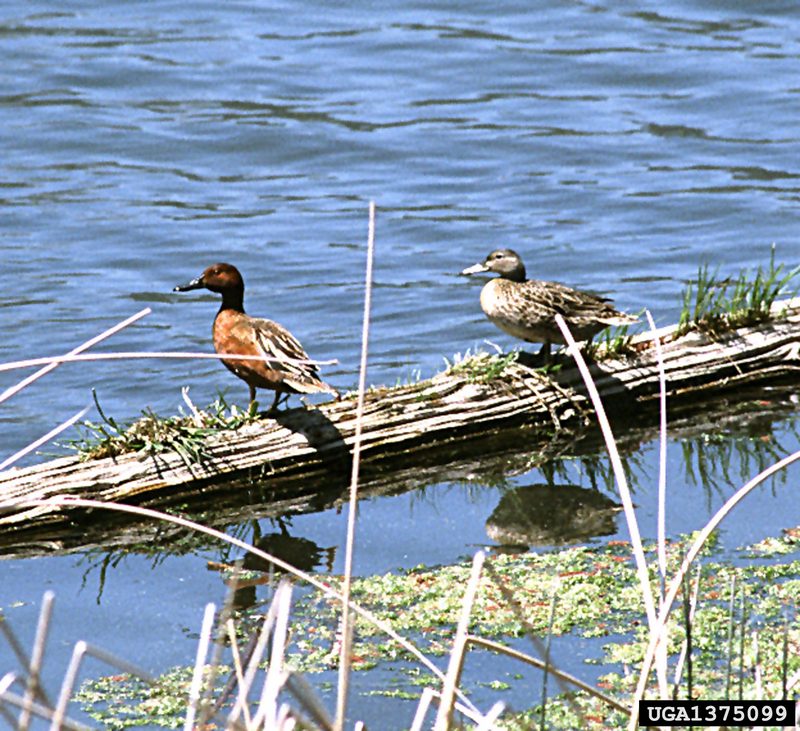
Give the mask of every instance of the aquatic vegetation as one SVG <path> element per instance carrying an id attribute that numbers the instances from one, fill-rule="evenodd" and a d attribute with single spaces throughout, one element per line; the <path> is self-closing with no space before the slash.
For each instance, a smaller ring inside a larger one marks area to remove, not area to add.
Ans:
<path id="1" fill-rule="evenodd" d="M 713 333 L 720 333 L 734 328 L 758 323 L 770 319 L 772 306 L 779 296 L 793 296 L 796 290 L 787 292 L 786 287 L 800 272 L 800 266 L 787 270 L 784 264 L 775 265 L 775 245 L 770 250 L 769 264 L 767 268 L 758 267 L 754 275 L 748 270 L 742 270 L 736 278 L 719 279 L 718 268 L 711 272 L 707 263 L 699 266 L 696 281 L 689 282 L 683 293 L 683 304 L 677 332 L 680 336 L 692 329 Z"/>
<path id="2" fill-rule="evenodd" d="M 88 715 L 107 729 L 115 730 L 140 727 L 144 725 L 166 728 L 178 728 L 182 726 L 186 711 L 186 702 L 192 678 L 192 667 L 176 667 L 160 675 L 152 685 L 127 674 L 103 677 L 84 683 L 75 695 L 75 700 L 80 703 Z"/>
<path id="3" fill-rule="evenodd" d="M 205 449 L 206 440 L 211 436 L 227 430 L 234 430 L 258 420 L 257 402 L 253 402 L 246 412 L 233 405 L 229 405 L 221 395 L 205 409 L 168 417 L 161 417 L 147 407 L 138 419 L 128 424 L 122 424 L 104 412 L 98 401 L 96 394 L 93 390 L 94 401 L 102 421 L 97 423 L 86 420 L 80 426 L 84 432 L 83 438 L 67 443 L 78 452 L 82 460 L 98 459 L 133 452 L 142 452 L 149 455 L 156 455 L 171 451 L 178 453 L 187 463 L 201 462 L 206 458 Z"/>
<path id="4" fill-rule="evenodd" d="M 584 348 L 584 352 L 589 359 L 598 360 L 622 356 L 633 352 L 630 346 L 634 335 L 630 333 L 631 325 L 611 326 L 602 330 L 594 340 L 587 342 Z"/>
<path id="5" fill-rule="evenodd" d="M 519 355 L 519 351 L 515 350 L 505 354 L 501 353 L 493 354 L 485 352 L 479 352 L 472 354 L 468 350 L 463 354 L 455 354 L 452 362 L 445 358 L 446 373 L 456 375 L 464 375 L 470 383 L 490 383 L 501 377 L 509 366 L 517 362 Z"/>
<path id="6" fill-rule="evenodd" d="M 619 541 L 595 548 L 575 547 L 546 553 L 493 556 L 487 560 L 469 625 L 472 634 L 512 645 L 531 633 L 541 638 L 548 633 L 602 640 L 601 657 L 585 659 L 596 668 L 602 690 L 625 704 L 635 688 L 636 677 L 624 669 L 640 664 L 648 640 L 637 578 L 628 543 Z M 785 638 L 791 647 L 800 642 L 800 628 L 787 626 L 786 613 L 800 588 L 800 558 L 777 565 L 738 566 L 715 560 L 713 546 L 706 551 L 700 582 L 700 600 L 692 624 L 692 682 L 695 695 L 707 699 L 730 697 L 725 688 L 742 683 L 744 698 L 756 697 L 758 682 L 766 697 L 780 697 L 782 676 L 800 671 L 800 656 L 796 653 L 785 661 L 780 652 Z M 449 654 L 471 568 L 468 563 L 440 567 L 419 566 L 406 571 L 353 579 L 352 598 L 418 642 L 429 655 Z M 145 723 L 176 727 L 183 717 L 191 669 L 168 670 L 152 687 L 122 675 L 84 683 L 78 700 L 106 728 L 120 728 Z M 313 592 L 294 601 L 285 663 L 294 670 L 313 674 L 329 672 L 338 666 L 337 639 L 339 612 L 337 603 Z M 413 659 L 371 624 L 358 619 L 352 653 L 354 670 L 368 672 L 390 666 L 399 672 L 389 685 L 374 693 L 400 699 L 417 699 L 420 685 L 435 686 L 436 680 L 413 665 Z M 576 692 L 549 698 L 547 709 L 548 728 L 555 729 L 623 727 L 625 717 L 596 697 Z M 530 684 L 530 677 L 507 675 L 501 678 L 482 677 L 479 684 L 499 694 L 514 689 L 515 682 Z M 540 718 L 540 706 L 503 716 L 503 729 L 530 728 L 530 720 Z M 669 653 L 675 663 L 686 635 L 683 618 L 672 618 Z M 674 570 L 693 536 L 670 544 L 669 561 Z M 743 635 L 741 672 L 737 647 L 729 658 L 729 634 Z M 555 593 L 559 610 L 550 622 L 550 602 Z M 335 588 L 340 578 L 328 575 L 325 580 Z M 746 669 L 758 665 L 759 681 Z M 249 623 L 248 616 L 239 614 L 238 623 Z M 656 547 L 648 546 L 647 552 L 652 558 Z M 552 660 L 558 668 L 558 652 Z"/>

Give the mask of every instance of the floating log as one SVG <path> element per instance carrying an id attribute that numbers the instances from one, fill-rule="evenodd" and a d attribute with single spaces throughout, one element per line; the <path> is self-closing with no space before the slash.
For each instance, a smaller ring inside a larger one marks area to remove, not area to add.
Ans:
<path id="1" fill-rule="evenodd" d="M 210 494 L 258 491 L 258 500 L 278 502 L 321 493 L 325 485 L 340 487 L 348 472 L 356 422 L 355 395 L 314 408 L 292 409 L 208 438 L 201 462 L 190 462 L 176 453 L 134 453 L 87 461 L 71 456 L 0 474 L 0 530 L 21 533 L 50 526 L 80 525 L 78 509 L 52 506 L 14 506 L 16 502 L 62 495 L 158 506 L 203 504 Z M 510 429 L 517 440 L 523 426 L 525 448 L 556 449 L 594 425 L 593 413 L 580 376 L 570 357 L 563 354 L 557 370 L 546 374 L 521 362 L 501 362 L 486 355 L 465 361 L 428 380 L 393 388 L 371 388 L 366 395 L 362 434 L 362 458 L 367 470 L 387 471 L 445 464 L 466 448 L 475 456 L 508 438 Z M 700 409 L 703 402 L 724 394 L 796 377 L 800 366 L 800 298 L 775 304 L 773 319 L 720 334 L 692 331 L 678 337 L 674 326 L 659 330 L 671 414 Z M 590 365 L 598 389 L 618 427 L 652 420 L 658 409 L 659 372 L 652 334 L 635 335 L 622 356 L 599 358 Z"/>

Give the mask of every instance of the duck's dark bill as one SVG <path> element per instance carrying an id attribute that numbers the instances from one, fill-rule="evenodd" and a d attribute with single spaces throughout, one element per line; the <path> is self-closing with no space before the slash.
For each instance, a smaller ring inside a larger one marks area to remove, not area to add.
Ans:
<path id="1" fill-rule="evenodd" d="M 188 291 L 205 287 L 201 276 L 183 285 L 178 285 L 174 287 L 173 291 L 177 292 L 181 292 Z"/>
<path id="2" fill-rule="evenodd" d="M 482 263 L 478 263 L 461 271 L 460 274 L 463 275 L 470 275 L 485 272 L 490 270 Z"/>

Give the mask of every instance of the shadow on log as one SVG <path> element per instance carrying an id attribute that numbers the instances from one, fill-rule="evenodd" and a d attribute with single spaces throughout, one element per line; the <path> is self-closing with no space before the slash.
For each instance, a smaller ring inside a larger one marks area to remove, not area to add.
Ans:
<path id="1" fill-rule="evenodd" d="M 312 409 L 294 409 L 210 438 L 205 449 L 207 460 L 189 464 L 174 452 L 151 456 L 138 453 L 83 462 L 72 456 L 0 474 L 0 553 L 15 553 L 27 540 L 45 549 L 66 550 L 86 542 L 87 526 L 101 522 L 104 529 L 121 523 L 117 515 L 87 516 L 86 512 L 49 506 L 21 507 L 15 502 L 66 495 L 176 509 L 195 515 L 213 507 L 211 525 L 233 521 L 237 506 L 246 505 L 248 515 L 270 516 L 324 509 L 337 504 L 347 486 L 355 427 L 355 396 Z M 486 467 L 494 456 L 507 461 L 519 454 L 527 469 L 564 452 L 575 452 L 578 441 L 598 444 L 595 423 L 580 376 L 568 356 L 561 355 L 559 370 L 551 377 L 514 361 L 497 370 L 497 361 L 485 355 L 460 364 L 426 381 L 395 388 L 374 388 L 367 392 L 363 426 L 361 494 L 397 493 L 436 481 L 454 481 Z M 775 304 L 782 317 L 714 337 L 696 331 L 676 338 L 674 327 L 661 329 L 671 424 L 682 415 L 707 411 L 714 400 L 752 398 L 752 389 L 795 381 L 800 367 L 800 300 Z M 618 436 L 640 425 L 657 423 L 659 376 L 651 335 L 635 336 L 625 355 L 592 363 L 592 373 Z"/>

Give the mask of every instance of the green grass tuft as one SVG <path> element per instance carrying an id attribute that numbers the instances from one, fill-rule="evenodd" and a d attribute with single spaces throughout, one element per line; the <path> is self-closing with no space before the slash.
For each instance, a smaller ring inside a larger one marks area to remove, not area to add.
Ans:
<path id="1" fill-rule="evenodd" d="M 633 335 L 629 333 L 631 325 L 625 325 L 618 327 L 608 327 L 601 331 L 595 340 L 589 341 L 585 346 L 583 351 L 586 356 L 593 360 L 600 360 L 622 356 L 628 354 L 631 350 L 630 345 L 632 341 Z"/>
<path id="2" fill-rule="evenodd" d="M 488 353 L 482 352 L 471 354 L 467 351 L 463 356 L 459 353 L 455 355 L 452 363 L 445 358 L 448 373 L 456 375 L 464 375 L 470 383 L 489 383 L 500 377 L 510 365 L 517 362 L 519 351 L 514 351 L 509 353 L 493 355 Z"/>
<path id="3" fill-rule="evenodd" d="M 747 270 L 742 270 L 737 278 L 720 280 L 718 276 L 718 268 L 711 273 L 706 263 L 699 267 L 696 282 L 689 282 L 683 294 L 683 303 L 677 334 L 681 335 L 693 329 L 707 332 L 716 333 L 768 320 L 771 316 L 771 307 L 780 295 L 795 296 L 796 289 L 786 293 L 787 286 L 800 272 L 800 266 L 786 271 L 784 264 L 775 265 L 775 245 L 771 249 L 769 265 L 765 270 L 760 265 L 754 276 Z"/>
<path id="4" fill-rule="evenodd" d="M 142 415 L 130 424 L 122 424 L 110 416 L 106 415 L 93 391 L 94 400 L 102 421 L 98 423 L 86 420 L 79 427 L 83 432 L 82 437 L 67 444 L 79 453 L 82 461 L 116 456 L 127 453 L 138 452 L 154 455 L 172 451 L 176 452 L 188 463 L 202 462 L 207 456 L 204 451 L 205 442 L 210 436 L 225 431 L 237 429 L 258 419 L 257 403 L 245 412 L 234 405 L 229 405 L 221 395 L 204 410 L 199 410 L 197 414 L 161 417 L 148 408 L 142 411 Z"/>

